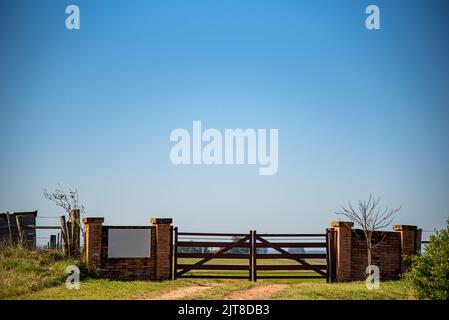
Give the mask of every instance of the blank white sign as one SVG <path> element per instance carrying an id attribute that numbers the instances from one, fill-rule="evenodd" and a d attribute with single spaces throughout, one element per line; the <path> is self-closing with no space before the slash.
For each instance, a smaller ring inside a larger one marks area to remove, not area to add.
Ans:
<path id="1" fill-rule="evenodd" d="M 110 228 L 108 234 L 108 258 L 146 258 L 150 257 L 151 237 L 151 229 L 116 229 Z"/>

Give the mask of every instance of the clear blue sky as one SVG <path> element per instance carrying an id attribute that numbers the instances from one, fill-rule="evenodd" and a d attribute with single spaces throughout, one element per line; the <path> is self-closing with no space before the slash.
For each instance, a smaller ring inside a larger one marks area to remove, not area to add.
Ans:
<path id="1" fill-rule="evenodd" d="M 362 1 L 251 1 L 247 0 L 207 1 L 24 1 L 0 0 L 0 211 L 38 209 L 42 216 L 61 214 L 60 210 L 42 197 L 42 187 L 55 188 L 57 183 L 77 188 L 89 216 L 105 216 L 107 224 L 147 224 L 151 216 L 172 217 L 181 230 L 202 231 L 315 232 L 324 230 L 335 217 L 332 213 L 349 200 L 365 199 L 372 193 L 381 196 L 383 205 L 403 206 L 394 223 L 415 224 L 428 230 L 442 227 L 449 214 L 449 36 L 449 1 Z M 201 120 L 206 128 L 279 128 L 279 170 L 275 176 L 259 176 L 256 166 L 173 166 L 169 158 L 171 129 L 192 127 L 192 120 Z M 374 3 L 381 8 L 381 31 L 368 31 L 365 27 L 365 7 Z M 81 9 L 81 30 L 65 30 L 65 6 L 76 3 Z"/>

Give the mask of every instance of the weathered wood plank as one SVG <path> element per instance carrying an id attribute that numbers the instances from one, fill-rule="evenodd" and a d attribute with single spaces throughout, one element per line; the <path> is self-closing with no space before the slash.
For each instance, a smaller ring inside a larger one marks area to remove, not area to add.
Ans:
<path id="1" fill-rule="evenodd" d="M 301 265 L 258 265 L 256 270 L 309 270 L 311 269 L 307 266 Z M 318 269 L 322 270 L 326 270 L 327 266 L 328 265 L 314 265 L 314 270 Z"/>
<path id="2" fill-rule="evenodd" d="M 178 241 L 177 246 L 180 247 L 227 247 L 233 244 L 235 244 L 235 242 L 210 242 L 196 241 L 198 242 L 192 241 Z M 243 242 L 233 247 L 238 247 L 249 248 L 249 243 L 243 243 Z"/>
<path id="3" fill-rule="evenodd" d="M 218 236 L 222 237 L 220 236 L 226 237 L 224 236 L 232 237 L 236 236 L 235 237 L 239 236 L 243 237 L 248 235 L 247 234 L 241 233 L 211 233 L 189 232 L 178 232 L 178 236 Z"/>
<path id="4" fill-rule="evenodd" d="M 177 267 L 178 269 L 201 270 L 245 270 L 245 271 L 249 270 L 249 266 L 247 265 L 211 265 L 213 264 L 207 265 L 199 265 L 195 267 L 191 267 L 194 265 L 186 264 L 178 264 Z"/>
<path id="5" fill-rule="evenodd" d="M 269 241 L 270 243 L 282 248 L 326 248 L 326 243 L 324 242 L 302 242 L 304 243 L 298 242 L 279 242 Z M 256 246 L 258 248 L 263 248 L 272 247 L 264 243 L 257 243 Z"/>

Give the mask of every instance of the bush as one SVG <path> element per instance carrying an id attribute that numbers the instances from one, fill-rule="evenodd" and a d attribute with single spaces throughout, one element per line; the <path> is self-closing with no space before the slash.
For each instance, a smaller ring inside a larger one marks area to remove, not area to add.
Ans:
<path id="1" fill-rule="evenodd" d="M 411 282 L 419 298 L 424 299 L 440 299 L 449 300 L 449 218 L 448 220 L 446 229 L 443 229 L 430 237 L 430 243 L 425 246 L 424 254 L 412 258 L 412 265 L 411 270 L 407 275 L 407 277 Z"/>

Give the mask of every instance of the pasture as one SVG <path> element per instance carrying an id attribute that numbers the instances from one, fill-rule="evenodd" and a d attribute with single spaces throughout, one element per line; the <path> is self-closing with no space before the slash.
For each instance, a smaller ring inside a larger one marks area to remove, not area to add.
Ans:
<path id="1" fill-rule="evenodd" d="M 392 281 L 382 282 L 380 290 L 368 290 L 363 282 L 339 283 L 326 283 L 325 279 L 270 279 L 251 282 L 246 279 L 193 279 L 185 278 L 157 282 L 153 281 L 115 281 L 103 279 L 96 279 L 85 276 L 81 278 L 80 289 L 69 290 L 65 286 L 65 277 L 64 270 L 66 265 L 79 262 L 65 260 L 55 252 L 34 252 L 18 248 L 1 250 L 0 271 L 7 276 L 0 279 L 0 299 L 15 299 L 24 300 L 28 299 L 85 300 L 95 299 L 100 300 L 131 299 L 145 300 L 150 299 L 165 299 L 182 300 L 186 299 L 201 300 L 231 299 L 236 300 L 269 299 L 414 299 L 414 292 L 405 281 Z M 247 264 L 247 259 L 215 259 L 206 263 L 215 264 Z M 190 273 L 201 275 L 208 273 L 227 275 L 238 271 L 228 270 L 224 271 L 196 270 Z M 260 263 L 287 265 L 297 262 L 285 259 L 272 259 L 268 262 L 261 259 Z M 183 258 L 185 263 L 194 263 L 197 259 Z M 310 273 L 309 271 L 302 271 L 303 276 Z M 277 271 L 282 274 L 291 271 Z"/>
<path id="2" fill-rule="evenodd" d="M 405 281 L 388 281 L 381 284 L 381 288 L 377 290 L 370 290 L 366 289 L 364 282 L 336 283 L 327 283 L 322 279 L 310 280 L 299 279 L 291 280 L 280 279 L 270 280 L 261 280 L 255 283 L 244 280 L 198 279 L 181 279 L 173 281 L 154 282 L 144 281 L 112 281 L 101 279 L 85 279 L 81 284 L 79 290 L 67 290 L 64 284 L 23 295 L 12 297 L 14 299 L 20 299 L 93 300 L 133 299 L 142 300 L 218 300 L 222 299 L 229 300 L 267 300 L 284 299 L 288 300 L 331 299 L 352 300 L 365 299 L 414 299 L 413 291 Z"/>

